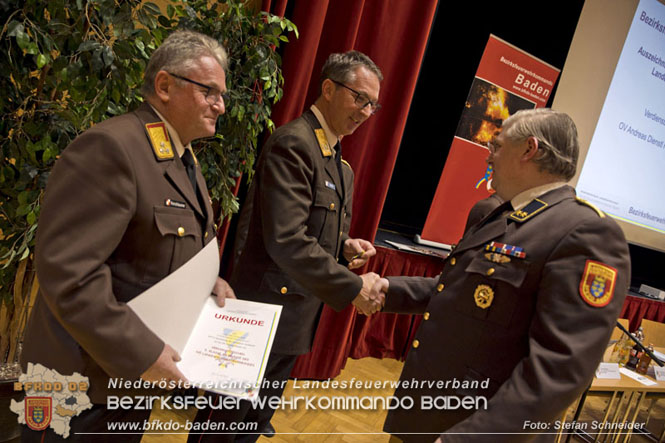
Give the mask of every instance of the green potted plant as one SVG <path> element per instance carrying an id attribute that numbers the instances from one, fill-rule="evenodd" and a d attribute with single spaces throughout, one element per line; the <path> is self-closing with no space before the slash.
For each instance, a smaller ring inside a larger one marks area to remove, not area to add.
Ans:
<path id="1" fill-rule="evenodd" d="M 196 30 L 219 39 L 228 50 L 230 59 L 227 81 L 231 96 L 226 113 L 218 122 L 218 133 L 214 138 L 197 143 L 195 149 L 219 217 L 228 216 L 238 210 L 237 200 L 232 191 L 237 176 L 252 173 L 258 138 L 265 129 L 272 130 L 271 108 L 282 96 L 281 60 L 276 50 L 296 28 L 290 21 L 253 9 L 251 5 L 241 0 L 216 1 L 177 1 L 166 4 L 165 15 L 156 4 L 134 0 L 55 0 L 47 2 L 12 0 L 0 3 L 0 33 L 2 77 L 0 81 L 0 148 L 2 152 L 0 170 L 0 381 L 17 372 L 18 349 L 30 307 L 40 287 L 31 261 L 41 201 L 50 170 L 62 150 L 80 133 L 95 123 L 135 108 L 142 100 L 138 93 L 148 56 L 173 29 L 180 27 Z M 76 239 L 76 233 L 66 233 Z"/>

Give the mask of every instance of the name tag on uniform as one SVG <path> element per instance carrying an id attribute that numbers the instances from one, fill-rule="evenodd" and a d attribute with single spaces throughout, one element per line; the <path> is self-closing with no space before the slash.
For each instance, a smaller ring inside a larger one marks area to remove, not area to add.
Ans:
<path id="1" fill-rule="evenodd" d="M 186 204 L 183 202 L 178 201 L 170 199 L 166 199 L 165 201 L 165 205 L 170 207 L 174 207 L 182 209 L 184 209 L 186 208 Z"/>
<path id="2" fill-rule="evenodd" d="M 329 189 L 336 190 L 336 186 L 335 184 L 330 182 L 326 180 L 325 182 L 325 186 L 329 188 Z"/>

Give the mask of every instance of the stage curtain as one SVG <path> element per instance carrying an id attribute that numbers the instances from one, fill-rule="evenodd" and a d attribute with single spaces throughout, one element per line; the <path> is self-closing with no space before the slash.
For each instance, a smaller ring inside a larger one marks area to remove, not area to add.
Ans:
<path id="1" fill-rule="evenodd" d="M 642 319 L 644 318 L 662 323 L 665 322 L 665 302 L 658 300 L 654 300 L 628 295 L 625 301 L 619 317 L 624 318 L 629 320 L 629 330 L 632 332 L 636 331 L 640 325 Z"/>
<path id="2" fill-rule="evenodd" d="M 300 357 L 297 361 L 291 376 L 296 378 L 323 379 L 336 377 L 344 367 L 348 357 L 357 359 L 367 357 L 404 359 L 422 316 L 418 315 L 376 314 L 370 317 L 356 314 L 355 308 L 349 307 L 339 313 L 326 306 L 322 312 L 319 326 L 311 352 Z M 439 258 L 408 253 L 377 246 L 377 255 L 371 259 L 361 272 L 371 271 L 383 276 L 407 275 L 432 277 L 440 274 L 444 262 Z"/>

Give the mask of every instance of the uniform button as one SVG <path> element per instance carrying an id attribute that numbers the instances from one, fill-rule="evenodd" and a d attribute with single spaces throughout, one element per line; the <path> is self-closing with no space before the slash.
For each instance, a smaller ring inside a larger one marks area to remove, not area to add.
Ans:
<path id="1" fill-rule="evenodd" d="M 456 262 L 456 257 L 452 257 L 450 260 L 450 264 L 451 266 L 455 266 Z"/>
<path id="2" fill-rule="evenodd" d="M 439 283 L 437 286 L 437 292 L 441 292 L 444 288 L 445 287 L 443 283 Z"/>
<path id="3" fill-rule="evenodd" d="M 334 203 L 330 203 L 329 208 L 330 210 L 334 210 L 335 209 L 335 205 Z"/>
<path id="4" fill-rule="evenodd" d="M 282 287 L 280 291 L 282 295 L 283 294 L 286 294 L 288 291 L 287 287 Z"/>
<path id="5" fill-rule="evenodd" d="M 429 312 L 425 312 L 423 316 L 423 319 L 427 321 L 427 319 L 428 321 L 430 317 L 430 313 Z"/>
<path id="6" fill-rule="evenodd" d="M 420 343 L 419 344 L 419 339 L 418 341 L 417 339 L 413 341 L 412 346 L 414 348 L 418 348 Z"/>
<path id="7" fill-rule="evenodd" d="M 206 231 L 204 235 L 204 238 L 207 238 L 209 234 L 207 231 Z"/>
<path id="8" fill-rule="evenodd" d="M 177 230 L 177 233 L 179 237 L 183 237 L 185 234 L 185 229 L 183 227 L 179 227 Z"/>
<path id="9" fill-rule="evenodd" d="M 490 268 L 486 271 L 486 275 L 489 276 L 493 275 L 495 272 L 495 268 Z"/>

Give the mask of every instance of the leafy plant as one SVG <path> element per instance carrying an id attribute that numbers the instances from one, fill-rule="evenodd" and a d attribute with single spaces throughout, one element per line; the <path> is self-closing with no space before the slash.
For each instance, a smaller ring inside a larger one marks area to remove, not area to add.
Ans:
<path id="1" fill-rule="evenodd" d="M 282 96 L 283 77 L 281 71 L 281 58 L 276 49 L 283 43 L 288 41 L 287 33 L 293 31 L 297 37 L 297 27 L 289 20 L 261 11 L 255 11 L 248 2 L 233 0 L 220 1 L 213 4 L 206 0 L 181 0 L 167 6 L 168 21 L 160 18 L 160 24 L 165 27 L 171 26 L 193 30 L 212 36 L 223 44 L 229 54 L 229 67 L 226 73 L 230 99 L 226 105 L 226 114 L 218 121 L 217 134 L 214 140 L 208 140 L 197 143 L 195 151 L 201 163 L 213 201 L 219 201 L 222 215 L 227 216 L 238 211 L 238 203 L 233 191 L 237 177 L 244 173 L 252 177 L 258 139 L 265 129 L 273 130 L 274 124 L 270 118 L 272 107 Z"/>
<path id="2" fill-rule="evenodd" d="M 138 0 L 52 0 L 48 2 L 33 0 L 0 0 L 0 67 L 4 75 L 0 78 L 0 162 L 0 361 L 13 361 L 28 312 L 39 286 L 31 262 L 42 197 L 51 168 L 63 149 L 78 135 L 96 123 L 135 108 L 143 101 L 138 94 L 149 55 L 173 29 L 182 27 L 198 31 L 219 39 L 228 50 L 230 58 L 227 80 L 231 96 L 227 111 L 218 124 L 218 135 L 195 146 L 213 200 L 220 214 L 227 216 L 237 211 L 238 205 L 232 191 L 236 177 L 253 169 L 258 138 L 263 131 L 274 126 L 270 118 L 271 107 L 282 95 L 281 59 L 276 51 L 280 43 L 288 41 L 286 34 L 297 29 L 290 21 L 251 9 L 241 0 L 217 1 L 177 1 L 168 5 L 165 16 L 155 4 Z M 75 241 L 76 232 L 63 232 Z"/>

